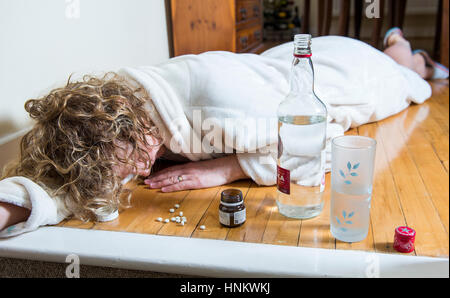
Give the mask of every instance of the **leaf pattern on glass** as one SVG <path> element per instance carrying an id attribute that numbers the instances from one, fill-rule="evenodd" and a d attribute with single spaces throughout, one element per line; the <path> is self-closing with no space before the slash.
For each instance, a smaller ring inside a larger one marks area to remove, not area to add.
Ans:
<path id="1" fill-rule="evenodd" d="M 338 224 L 339 224 L 340 226 L 341 222 L 337 216 L 335 217 Z"/>
<path id="2" fill-rule="evenodd" d="M 353 221 L 349 220 L 350 218 L 354 216 L 355 212 L 353 211 L 349 213 L 347 213 L 344 209 L 342 212 L 342 218 L 343 218 L 342 222 L 336 214 L 335 218 L 340 230 L 344 231 L 344 232 L 348 230 L 348 228 L 342 227 L 343 224 L 352 225 L 353 223 Z"/>
<path id="3" fill-rule="evenodd" d="M 360 164 L 359 162 L 355 164 L 354 163 L 353 167 L 350 161 L 347 162 L 348 175 L 349 175 L 352 177 L 357 177 L 359 176 L 358 173 L 354 172 L 351 171 L 353 170 L 357 170 L 355 169 L 359 168 Z M 339 170 L 339 174 L 344 178 L 344 183 L 348 185 L 350 185 L 353 183 L 349 180 L 345 180 L 347 176 L 344 172 L 343 170 Z"/>

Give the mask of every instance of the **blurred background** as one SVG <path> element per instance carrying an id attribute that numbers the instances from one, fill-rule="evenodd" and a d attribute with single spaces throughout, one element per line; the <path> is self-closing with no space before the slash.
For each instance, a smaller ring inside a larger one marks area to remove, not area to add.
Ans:
<path id="1" fill-rule="evenodd" d="M 22 108 L 26 100 L 44 95 L 49 89 L 63 85 L 71 73 L 76 78 L 84 74 L 118 70 L 122 66 L 152 65 L 165 61 L 170 57 L 213 50 L 223 50 L 258 54 L 269 48 L 291 40 L 294 34 L 307 32 L 317 36 L 331 34 L 345 35 L 363 40 L 377 47 L 381 47 L 381 40 L 386 30 L 392 26 L 401 26 L 414 48 L 424 49 L 448 66 L 448 0 L 370 0 L 309 0 L 0 0 L 0 146 L 24 132 L 32 123 Z M 367 12 L 372 4 L 379 6 L 378 18 L 369 18 Z"/>

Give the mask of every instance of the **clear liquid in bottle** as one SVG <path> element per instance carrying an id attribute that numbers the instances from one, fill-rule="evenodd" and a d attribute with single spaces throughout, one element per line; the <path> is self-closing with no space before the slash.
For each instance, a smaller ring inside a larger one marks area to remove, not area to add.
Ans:
<path id="1" fill-rule="evenodd" d="M 322 116 L 286 116 L 284 117 L 279 117 L 278 134 L 279 138 L 278 161 L 278 194 L 277 203 L 280 213 L 291 218 L 310 218 L 319 215 L 323 208 L 323 192 L 325 184 L 325 141 L 326 117 Z"/>

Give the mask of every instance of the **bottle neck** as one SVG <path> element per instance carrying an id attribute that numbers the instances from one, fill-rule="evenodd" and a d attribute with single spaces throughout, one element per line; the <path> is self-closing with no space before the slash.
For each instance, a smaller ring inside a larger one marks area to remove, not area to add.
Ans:
<path id="1" fill-rule="evenodd" d="M 312 55 L 310 50 L 308 51 L 303 50 L 299 51 L 295 50 L 294 53 L 294 57 L 292 65 L 290 85 L 290 92 L 295 94 L 308 93 L 313 92 L 314 88 L 314 71 L 312 62 L 311 57 Z"/>

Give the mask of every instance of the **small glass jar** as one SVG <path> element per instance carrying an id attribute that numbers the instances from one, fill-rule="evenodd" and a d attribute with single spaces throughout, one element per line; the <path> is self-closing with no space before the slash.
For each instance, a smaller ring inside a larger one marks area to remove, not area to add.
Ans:
<path id="1" fill-rule="evenodd" d="M 243 196 L 241 191 L 237 189 L 225 189 L 221 194 L 221 202 L 219 206 L 219 220 L 221 224 L 227 227 L 231 228 L 241 226 L 246 220 L 246 208 L 244 204 Z"/>

